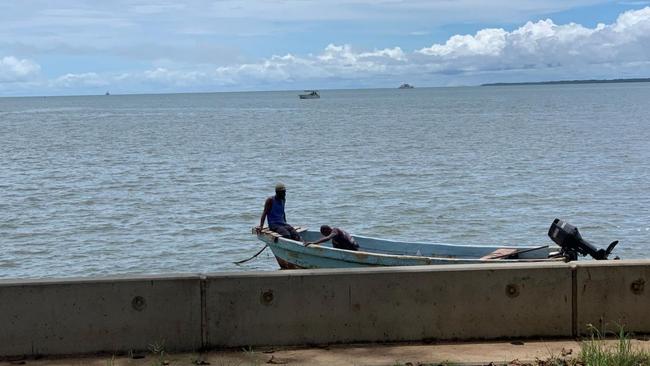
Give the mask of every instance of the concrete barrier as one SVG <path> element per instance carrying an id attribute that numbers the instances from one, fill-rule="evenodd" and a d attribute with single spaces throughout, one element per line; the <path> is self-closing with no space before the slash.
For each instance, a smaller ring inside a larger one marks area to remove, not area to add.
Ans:
<path id="1" fill-rule="evenodd" d="M 167 277 L 151 277 L 88 279 L 71 279 L 55 281 L 0 281 L 0 355 L 75 354 L 97 352 L 125 352 L 129 350 L 145 350 L 152 344 L 164 345 L 166 350 L 193 350 L 201 347 L 201 297 L 199 276 L 171 276 Z"/>
<path id="2" fill-rule="evenodd" d="M 207 347 L 227 347 L 355 342 L 490 339 L 521 337 L 567 337 L 588 333 L 587 323 L 597 326 L 622 324 L 626 330 L 650 334 L 650 293 L 644 287 L 650 276 L 650 261 L 618 261 L 600 262 L 586 261 L 574 263 L 536 263 L 345 269 L 341 270 L 305 270 L 194 275 L 37 281 L 0 281 L 0 356 L 105 352 L 114 353 L 146 349 L 155 344 L 164 347 L 165 351 L 193 351 Z"/>
<path id="3" fill-rule="evenodd" d="M 650 285 L 650 261 L 639 261 L 578 262 L 576 276 L 577 327 L 580 334 L 590 334 L 588 325 L 591 324 L 599 330 L 617 331 L 619 326 L 624 326 L 624 330 L 640 333 L 650 333 L 650 288 L 644 288 Z"/>
<path id="4" fill-rule="evenodd" d="M 208 347 L 305 344 L 314 343 L 380 341 L 410 341 L 426 339 L 490 339 L 507 337 L 556 336 L 571 336 L 572 294 L 571 267 L 563 262 L 554 264 L 466 265 L 311 271 L 307 270 L 240 274 L 224 276 L 207 276 L 206 293 L 207 335 Z"/>

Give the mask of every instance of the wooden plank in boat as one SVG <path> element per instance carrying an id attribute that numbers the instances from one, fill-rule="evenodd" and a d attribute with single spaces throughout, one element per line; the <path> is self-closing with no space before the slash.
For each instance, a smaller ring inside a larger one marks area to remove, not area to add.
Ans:
<path id="1" fill-rule="evenodd" d="M 506 259 L 515 254 L 518 252 L 517 249 L 509 248 L 500 248 L 480 258 L 483 259 Z"/>
<path id="2" fill-rule="evenodd" d="M 261 230 L 261 234 L 265 234 L 278 238 L 282 236 L 277 233 L 271 230 L 267 227 L 265 227 Z M 299 233 L 306 231 L 307 231 L 307 227 L 306 227 L 297 226 L 293 228 Z M 252 234 L 256 235 L 257 234 L 256 227 L 252 227 Z"/>

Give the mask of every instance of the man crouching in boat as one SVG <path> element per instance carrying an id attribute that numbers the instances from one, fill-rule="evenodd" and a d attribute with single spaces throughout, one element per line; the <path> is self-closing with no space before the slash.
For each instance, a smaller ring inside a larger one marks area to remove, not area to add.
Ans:
<path id="1" fill-rule="evenodd" d="M 341 249 L 356 251 L 360 248 L 358 245 L 350 234 L 343 230 L 339 228 L 333 227 L 333 228 L 327 225 L 322 225 L 320 228 L 320 232 L 324 237 L 316 241 L 306 243 L 305 246 L 308 246 L 314 244 L 319 244 L 331 240 L 334 248 Z"/>
<path id="2" fill-rule="evenodd" d="M 268 221 L 269 229 L 279 234 L 283 237 L 298 241 L 302 241 L 302 239 L 296 230 L 286 222 L 286 218 L 284 209 L 286 193 L 286 188 L 283 183 L 278 183 L 275 188 L 275 196 L 269 197 L 266 200 L 260 222 L 260 226 L 256 228 L 258 234 L 264 226 L 265 219 L 268 217 Z"/>

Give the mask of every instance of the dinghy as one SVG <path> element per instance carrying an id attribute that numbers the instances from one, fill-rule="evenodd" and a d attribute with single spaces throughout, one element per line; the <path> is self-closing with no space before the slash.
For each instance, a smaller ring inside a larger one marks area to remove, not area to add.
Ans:
<path id="1" fill-rule="evenodd" d="M 606 250 L 596 248 L 582 238 L 576 228 L 557 218 L 551 226 L 548 234 L 557 245 L 525 246 L 497 246 L 459 245 L 389 240 L 356 235 L 352 235 L 359 247 L 359 251 L 353 251 L 334 248 L 330 242 L 314 245 L 306 246 L 301 242 L 282 237 L 278 234 L 265 228 L 259 232 L 254 228 L 251 232 L 270 247 L 281 269 L 345 268 L 379 266 L 403 266 L 426 265 L 535 262 L 565 262 L 577 259 L 578 255 L 590 255 L 596 259 L 607 259 L 617 242 L 613 242 Z M 322 238 L 320 232 L 298 227 L 296 229 L 307 243 Z"/>

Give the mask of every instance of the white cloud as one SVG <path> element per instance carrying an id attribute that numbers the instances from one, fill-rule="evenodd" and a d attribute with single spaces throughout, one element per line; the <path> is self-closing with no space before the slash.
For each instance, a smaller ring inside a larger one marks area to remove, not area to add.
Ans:
<path id="1" fill-rule="evenodd" d="M 650 1 L 619 1 L 619 3 L 618 4 L 626 6 L 645 6 L 650 5 Z"/>
<path id="2" fill-rule="evenodd" d="M 69 73 L 59 77 L 55 79 L 51 84 L 56 87 L 68 88 L 84 86 L 89 86 L 94 87 L 101 86 L 105 86 L 110 84 L 106 77 L 93 72 L 85 73 L 77 74 Z"/>
<path id="3" fill-rule="evenodd" d="M 329 44 L 321 55 L 318 56 L 318 59 L 325 62 L 330 62 L 352 64 L 363 62 L 373 59 L 380 59 L 384 58 L 387 61 L 391 59 L 397 61 L 406 61 L 406 56 L 400 47 L 389 49 L 376 50 L 367 52 L 355 52 L 350 45 L 337 46 L 333 44 Z"/>
<path id="4" fill-rule="evenodd" d="M 33 61 L 26 59 L 19 59 L 13 56 L 6 56 L 1 58 L 0 59 L 0 82 L 16 82 L 29 80 L 36 76 L 40 70 L 40 65 L 39 65 Z"/>
<path id="5" fill-rule="evenodd" d="M 431 56 L 447 57 L 452 58 L 467 56 L 497 56 L 502 52 L 506 44 L 506 32 L 502 29 L 485 29 L 476 33 L 476 36 L 466 35 L 454 35 L 443 45 L 435 44 L 428 48 L 425 48 L 419 51 L 420 53 Z"/>
<path id="6" fill-rule="evenodd" d="M 557 24 L 550 19 L 526 23 L 515 29 L 487 28 L 470 35 L 455 35 L 442 42 L 408 52 L 397 46 L 378 49 L 360 49 L 349 44 L 329 44 L 318 53 L 302 55 L 294 53 L 271 56 L 255 62 L 242 62 L 233 57 L 228 64 L 214 62 L 154 62 L 147 70 L 110 73 L 70 73 L 50 81 L 48 86 L 59 91 L 108 86 L 117 89 L 134 92 L 211 90 L 298 89 L 305 87 L 320 87 L 389 86 L 405 81 L 416 84 L 441 85 L 473 84 L 492 81 L 543 80 L 568 78 L 650 77 L 650 6 L 643 9 L 624 12 L 611 24 L 599 24 L 593 27 L 586 27 L 577 23 Z M 24 80 L 38 74 L 40 67 L 34 61 L 5 57 L 0 60 L 0 81 L 13 81 Z M 140 11 L 155 12 L 160 8 L 147 8 Z"/>
<path id="7" fill-rule="evenodd" d="M 170 70 L 166 68 L 159 67 L 152 70 L 148 70 L 144 72 L 144 77 L 145 81 L 149 81 L 157 83 L 183 87 L 186 86 L 196 85 L 205 82 L 208 77 L 204 72 L 191 70 L 190 71 L 176 70 Z"/>
<path id="8" fill-rule="evenodd" d="M 636 35 L 642 35 L 643 33 L 647 34 L 650 29 L 650 23 L 648 20 L 650 17 L 650 7 L 646 7 L 636 11 L 628 11 L 620 15 L 612 28 L 616 32 L 622 33 L 625 32 Z"/>
<path id="9" fill-rule="evenodd" d="M 0 1 L 0 39 L 37 48 L 49 49 L 54 44 L 74 48 L 116 49 L 149 44 L 165 47 L 185 44 L 200 36 L 247 39 L 274 36 L 281 37 L 307 31 L 332 27 L 328 22 L 363 28 L 366 34 L 386 35 L 386 24 L 404 24 L 402 32 L 420 34 L 422 30 L 452 24 L 519 22 L 538 16 L 606 2 L 606 0 L 494 0 L 490 1 L 478 0 L 433 1 L 427 0 L 397 1 L 347 0 L 318 1 L 314 0 L 285 0 L 279 1 L 257 0 L 168 0 L 146 1 L 118 0 L 107 2 L 80 0 Z"/>
<path id="10" fill-rule="evenodd" d="M 629 11 L 620 15 L 615 23 L 608 25 L 600 24 L 593 28 L 587 28 L 578 24 L 557 25 L 550 19 L 527 23 L 521 27 L 510 32 L 500 29 L 484 29 L 473 35 L 455 35 L 443 44 L 437 44 L 415 51 L 424 56 L 418 59 L 422 63 L 436 64 L 456 69 L 460 68 L 475 70 L 512 69 L 557 67 L 602 64 L 621 64 L 650 60 L 650 7 L 635 11 Z"/>
<path id="11" fill-rule="evenodd" d="M 382 21 L 388 20 L 425 18 L 434 23 L 463 21 L 464 22 L 510 22 L 526 18 L 533 14 L 561 12 L 568 9 L 605 3 L 607 0 L 520 0 L 516 1 L 506 0 L 494 0 L 490 1 L 476 0 L 434 1 L 429 0 L 391 1 L 361 0 L 332 0 L 328 1 L 306 0 L 286 0 L 273 2 L 264 0 L 222 0 L 211 4 L 211 13 L 225 18 L 240 18 L 279 21 L 366 20 L 373 17 Z"/>
<path id="12" fill-rule="evenodd" d="M 319 54 L 302 57 L 293 55 L 275 56 L 261 62 L 218 68 L 215 78 L 233 83 L 250 83 L 256 80 L 270 82 L 333 78 L 346 78 L 360 80 L 385 77 L 392 77 L 412 80 L 430 75 L 455 75 L 457 79 L 480 74 L 484 77 L 490 73 L 501 76 L 508 72 L 519 73 L 523 70 L 540 75 L 548 75 L 549 70 L 556 75 L 584 75 L 579 73 L 587 71 L 594 73 L 590 77 L 620 77 L 611 71 L 636 72 L 650 77 L 650 69 L 644 69 L 650 62 L 650 7 L 641 10 L 624 12 L 612 25 L 600 24 L 591 29 L 575 23 L 557 25 L 550 19 L 527 23 L 511 32 L 501 29 L 483 29 L 472 35 L 454 35 L 445 42 L 407 53 L 398 47 L 369 51 L 355 51 L 351 45 L 329 45 Z"/>
<path id="13" fill-rule="evenodd" d="M 283 56 L 275 56 L 257 63 L 244 64 L 217 68 L 214 76 L 216 80 L 229 84 L 251 82 L 257 80 L 265 83 L 276 82 L 292 82 L 302 80 L 333 78 L 360 78 L 386 72 L 391 66 L 406 64 L 407 60 L 406 54 L 398 47 L 369 51 L 356 51 L 349 45 L 339 45 L 329 44 L 320 54 L 301 57 L 290 54 Z"/>

